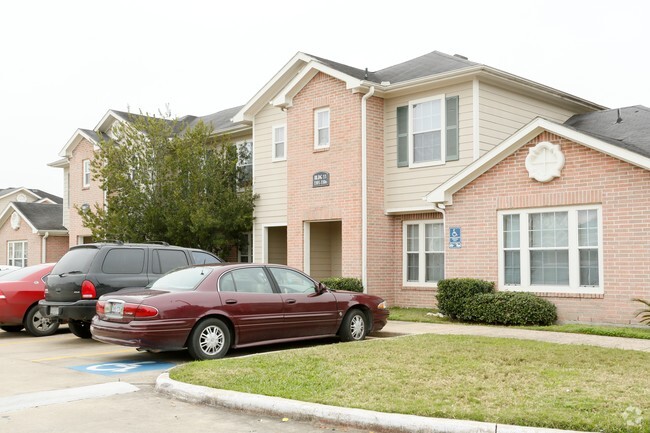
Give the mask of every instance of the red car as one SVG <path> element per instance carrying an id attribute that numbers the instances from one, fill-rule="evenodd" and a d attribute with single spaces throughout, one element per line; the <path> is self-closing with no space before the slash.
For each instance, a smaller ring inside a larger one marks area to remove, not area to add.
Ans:
<path id="1" fill-rule="evenodd" d="M 298 270 L 279 265 L 243 264 L 219 264 L 190 267 L 169 273 L 144 289 L 125 289 L 100 297 L 91 327 L 92 337 L 97 340 L 152 351 L 180 350 L 186 348 L 194 359 L 214 359 L 222 357 L 231 349 L 271 343 L 295 341 L 321 337 L 338 336 L 344 341 L 363 340 L 370 331 L 378 331 L 385 326 L 389 312 L 385 301 L 379 297 L 361 293 L 330 290 Z"/>
<path id="2" fill-rule="evenodd" d="M 59 326 L 58 320 L 51 320 L 42 316 L 38 310 L 38 301 L 44 299 L 45 286 L 44 279 L 51 271 L 54 266 L 53 262 L 21 268 L 0 276 L 0 329 L 9 332 L 18 332 L 25 328 L 26 332 L 33 336 L 46 336 L 54 334 Z"/>

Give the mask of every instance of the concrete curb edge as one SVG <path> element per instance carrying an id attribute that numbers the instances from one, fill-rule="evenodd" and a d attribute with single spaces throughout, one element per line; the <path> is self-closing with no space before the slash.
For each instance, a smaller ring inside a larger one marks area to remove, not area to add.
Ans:
<path id="1" fill-rule="evenodd" d="M 170 379 L 169 373 L 165 372 L 156 378 L 155 391 L 188 402 L 239 410 L 252 411 L 299 420 L 321 421 L 358 428 L 405 433 L 585 433 L 583 432 L 571 432 L 564 430 L 506 425 L 474 421 L 424 417 L 420 416 L 388 413 L 310 403 L 276 397 L 271 397 L 187 384 Z"/>

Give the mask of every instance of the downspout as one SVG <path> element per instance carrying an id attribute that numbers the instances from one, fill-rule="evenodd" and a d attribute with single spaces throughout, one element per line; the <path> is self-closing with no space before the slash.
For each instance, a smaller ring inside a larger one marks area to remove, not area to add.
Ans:
<path id="1" fill-rule="evenodd" d="M 367 179 L 367 100 L 374 95 L 375 87 L 371 86 L 368 92 L 362 97 L 361 112 L 362 121 L 361 130 L 362 160 L 362 284 L 364 288 L 364 292 L 368 292 L 366 287 L 367 279 L 368 248 L 367 244 L 368 238 L 368 214 Z"/>
<path id="2" fill-rule="evenodd" d="M 47 232 L 43 235 L 42 239 L 41 252 L 41 263 L 46 263 L 47 255 L 46 257 L 47 245 L 47 239 L 49 236 L 49 232 Z"/>

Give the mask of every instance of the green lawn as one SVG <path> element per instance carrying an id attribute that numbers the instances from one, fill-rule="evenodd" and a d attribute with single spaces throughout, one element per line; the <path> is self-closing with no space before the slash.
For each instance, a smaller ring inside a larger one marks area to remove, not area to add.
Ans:
<path id="1" fill-rule="evenodd" d="M 573 324 L 565 324 L 561 325 L 523 327 L 525 329 L 586 334 L 608 336 L 633 338 L 650 339 L 650 326 L 639 327 L 606 326 Z M 438 311 L 435 309 L 393 307 L 390 311 L 390 315 L 389 320 L 395 320 L 416 322 L 439 323 L 452 323 L 461 324 L 461 322 L 454 322 L 445 317 L 440 317 L 436 315 Z"/>
<path id="2" fill-rule="evenodd" d="M 176 380 L 212 387 L 340 406 L 434 417 L 465 419 L 498 423 L 610 433 L 648 432 L 650 428 L 650 353 L 507 339 L 459 336 L 420 335 L 391 339 L 375 339 L 363 342 L 327 345 L 250 357 L 191 363 L 171 370 L 171 377 Z M 629 408 L 643 409 L 641 425 L 629 427 L 623 414 Z"/>

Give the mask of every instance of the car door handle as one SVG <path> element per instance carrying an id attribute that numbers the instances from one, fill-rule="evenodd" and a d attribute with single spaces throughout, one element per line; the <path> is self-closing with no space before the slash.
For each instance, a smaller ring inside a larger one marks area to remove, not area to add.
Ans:
<path id="1" fill-rule="evenodd" d="M 294 299 L 288 299 L 287 298 L 286 303 L 291 304 L 295 304 L 297 301 Z"/>
<path id="2" fill-rule="evenodd" d="M 233 299 L 228 299 L 224 302 L 227 304 L 236 304 L 237 302 L 237 300 Z"/>

